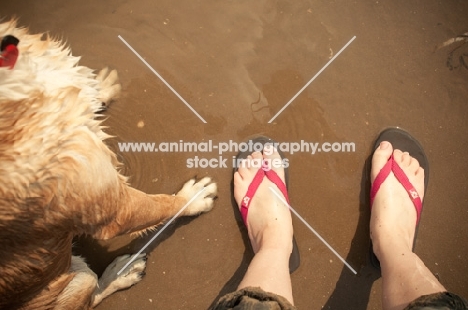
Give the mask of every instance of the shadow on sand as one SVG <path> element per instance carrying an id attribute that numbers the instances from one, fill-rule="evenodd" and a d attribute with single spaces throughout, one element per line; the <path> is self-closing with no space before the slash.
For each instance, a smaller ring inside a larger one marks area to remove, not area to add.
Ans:
<path id="1" fill-rule="evenodd" d="M 380 272 L 369 264 L 370 238 L 369 230 L 370 214 L 370 168 L 372 155 L 366 159 L 362 172 L 361 181 L 361 188 L 359 198 L 359 218 L 357 228 L 351 243 L 351 247 L 348 255 L 345 260 L 355 266 L 362 266 L 357 275 L 355 275 L 344 266 L 335 289 L 322 309 L 346 309 L 363 310 L 367 309 L 369 298 L 373 284 L 376 280 L 380 278 Z"/>

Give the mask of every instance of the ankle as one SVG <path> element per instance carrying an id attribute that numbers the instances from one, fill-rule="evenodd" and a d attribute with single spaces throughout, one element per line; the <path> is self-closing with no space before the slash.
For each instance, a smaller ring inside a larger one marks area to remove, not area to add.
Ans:
<path id="1" fill-rule="evenodd" d="M 396 253 L 401 253 L 412 252 L 413 240 L 408 234 L 405 230 L 399 229 L 395 227 L 387 229 L 384 227 L 380 226 L 378 230 L 371 230 L 371 235 L 373 250 L 376 256 L 381 260 L 384 256 L 389 255 Z"/>
<path id="2" fill-rule="evenodd" d="M 276 225 L 270 225 L 267 227 L 265 227 L 263 231 L 255 237 L 256 242 L 258 250 L 266 249 L 271 250 L 282 251 L 289 254 L 292 252 L 293 245 L 292 244 L 292 229 L 286 229 L 279 227 Z"/>
<path id="3" fill-rule="evenodd" d="M 262 253 L 268 253 L 269 256 L 275 257 L 279 259 L 283 259 L 287 262 L 289 262 L 289 259 L 292 252 L 293 247 L 292 246 L 292 242 L 290 239 L 290 245 L 281 245 L 270 243 L 266 243 L 262 244 L 256 252 L 255 254 Z"/>

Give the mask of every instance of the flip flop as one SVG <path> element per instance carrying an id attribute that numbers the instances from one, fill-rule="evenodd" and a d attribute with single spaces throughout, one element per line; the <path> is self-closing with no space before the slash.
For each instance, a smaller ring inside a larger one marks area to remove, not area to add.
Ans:
<path id="1" fill-rule="evenodd" d="M 288 190 L 287 192 L 289 176 L 288 168 L 284 168 L 285 174 L 285 183 L 283 183 L 279 176 L 272 170 L 267 171 L 262 168 L 258 170 L 258 171 L 248 188 L 247 192 L 243 198 L 240 211 L 245 225 L 246 227 L 249 204 L 264 177 L 267 177 L 270 181 L 274 183 L 283 194 L 289 204 Z M 300 266 L 300 256 L 297 244 L 293 235 L 293 249 L 289 261 L 289 268 L 291 274 Z M 262 144 L 263 148 L 267 144 L 273 144 L 277 142 L 267 137 L 259 136 L 248 141 L 249 145 Z M 248 155 L 251 155 L 252 151 L 238 152 L 236 158 L 236 164 L 242 159 L 246 159 Z M 283 160 L 285 157 L 284 155 L 279 149 L 278 152 Z M 234 166 L 234 173 L 239 169 Z"/>
<path id="2" fill-rule="evenodd" d="M 424 193 L 425 193 L 428 185 L 429 177 L 429 167 L 428 160 L 420 143 L 406 131 L 400 128 L 389 128 L 382 131 L 376 141 L 373 148 L 374 152 L 379 146 L 382 141 L 387 141 L 391 143 L 394 150 L 398 149 L 404 152 L 408 152 L 412 157 L 418 160 L 419 164 L 424 170 Z M 423 207 L 423 203 L 419 195 L 414 187 L 410 182 L 404 172 L 394 160 L 392 155 L 389 160 L 384 166 L 379 173 L 371 186 L 370 197 L 370 208 L 372 209 L 373 201 L 381 185 L 388 176 L 390 172 L 393 172 L 395 176 L 405 189 L 413 203 L 417 213 L 417 220 L 415 226 L 415 232 L 412 251 L 414 251 L 417 235 Z M 372 243 L 371 240 L 370 249 L 370 262 L 375 268 L 380 269 L 380 262 L 373 252 Z M 370 176 L 370 168 L 367 175 Z"/>

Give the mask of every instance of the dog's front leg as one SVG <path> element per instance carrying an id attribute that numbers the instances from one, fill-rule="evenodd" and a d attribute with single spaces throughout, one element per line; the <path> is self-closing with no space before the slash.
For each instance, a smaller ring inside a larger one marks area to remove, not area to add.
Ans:
<path id="1" fill-rule="evenodd" d="M 213 200 L 216 194 L 217 187 L 215 183 L 211 183 L 211 179 L 207 177 L 199 181 L 189 180 L 176 195 L 168 195 L 164 194 L 154 195 L 149 195 L 128 186 L 123 186 L 120 194 L 120 198 L 116 208 L 116 216 L 106 225 L 100 228 L 93 234 L 96 239 L 108 239 L 123 234 L 142 231 L 155 226 L 172 217 L 191 200 L 197 194 L 199 195 L 189 204 L 181 215 L 194 215 L 211 210 L 213 206 Z"/>

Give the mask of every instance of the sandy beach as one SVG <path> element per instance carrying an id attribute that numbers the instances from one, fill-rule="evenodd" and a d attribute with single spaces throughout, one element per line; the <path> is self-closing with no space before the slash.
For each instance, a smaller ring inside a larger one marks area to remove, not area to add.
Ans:
<path id="1" fill-rule="evenodd" d="M 298 151 L 287 155 L 289 163 L 289 192 L 292 206 L 357 272 L 356 276 L 295 216 L 293 221 L 302 261 L 291 280 L 297 309 L 381 309 L 381 281 L 378 272 L 368 265 L 370 212 L 368 202 L 365 163 L 371 152 L 373 142 L 381 130 L 390 126 L 399 126 L 411 132 L 424 146 L 430 165 L 430 179 L 415 251 L 448 290 L 468 297 L 468 138 L 468 40 L 441 46 L 446 41 L 468 32 L 468 1 L 442 1 L 226 1 L 114 0 L 94 1 L 20 0 L 2 4 L 1 17 L 19 17 L 19 24 L 30 28 L 31 32 L 46 32 L 67 42 L 74 55 L 83 57 L 79 63 L 97 70 L 107 66 L 118 70 L 123 92 L 105 113 L 107 132 L 116 137 L 107 141 L 124 165 L 122 173 L 130 177 L 131 185 L 148 193 L 174 193 L 191 177 L 211 176 L 218 183 L 219 191 L 214 210 L 198 217 L 177 219 L 145 250 L 148 255 L 146 276 L 138 285 L 110 296 L 96 309 L 206 309 L 221 296 L 236 289 L 253 255 L 243 223 L 232 197 L 232 159 L 236 150 L 201 152 L 126 152 L 118 148 L 121 142 L 180 143 L 240 143 L 257 134 L 266 135 L 280 142 L 299 143 L 337 144 L 328 152 Z M 118 254 L 138 252 L 154 233 L 144 237 L 123 237 L 107 242 L 94 241 L 84 237 L 78 239 L 74 252 L 81 254 L 99 275 Z M 209 159 L 226 160 L 224 167 L 202 167 Z M 188 165 L 196 156 L 207 161 L 198 161 L 198 167 Z M 289 101 L 312 79 L 311 83 L 293 100 Z M 153 71 L 161 75 L 177 96 Z M 342 142 L 355 147 L 345 151 Z"/>

